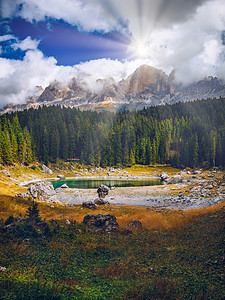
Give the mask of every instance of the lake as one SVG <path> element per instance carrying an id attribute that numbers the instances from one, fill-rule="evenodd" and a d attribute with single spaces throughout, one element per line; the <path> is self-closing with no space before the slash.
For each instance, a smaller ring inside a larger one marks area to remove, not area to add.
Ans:
<path id="1" fill-rule="evenodd" d="M 103 184 L 109 187 L 130 187 L 145 186 L 149 186 L 160 185 L 162 184 L 160 180 L 154 179 L 150 179 L 130 180 L 119 180 L 115 179 L 111 180 L 101 179 L 78 179 L 76 180 L 68 180 L 52 181 L 52 183 L 55 189 L 62 186 L 64 184 L 68 184 L 66 185 L 70 188 L 85 189 L 96 189 L 102 184 Z"/>

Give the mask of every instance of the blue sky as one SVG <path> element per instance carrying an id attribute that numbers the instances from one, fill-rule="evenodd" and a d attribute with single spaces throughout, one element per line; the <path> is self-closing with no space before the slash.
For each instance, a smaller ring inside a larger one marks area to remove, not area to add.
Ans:
<path id="1" fill-rule="evenodd" d="M 86 83 L 90 89 L 96 89 L 96 79 L 113 77 L 116 83 L 131 74 L 140 64 L 147 64 L 160 69 L 169 74 L 174 68 L 176 72 L 176 81 L 185 85 L 208 76 L 217 76 L 225 80 L 225 4 L 224 0 L 97 0 L 0 0 L 0 107 L 10 103 L 23 103 L 37 92 L 37 86 L 46 87 L 52 82 L 56 80 L 66 85 L 73 77 Z"/>
<path id="2" fill-rule="evenodd" d="M 40 41 L 38 47 L 44 54 L 44 55 L 49 57 L 52 56 L 56 58 L 58 65 L 72 65 L 91 60 L 104 58 L 117 59 L 121 60 L 126 58 L 127 50 L 127 45 L 129 45 L 129 36 L 124 36 L 119 32 L 114 31 L 107 33 L 97 32 L 89 32 L 79 31 L 76 26 L 72 26 L 62 20 L 49 19 L 48 21 L 44 21 L 32 23 L 29 22 L 20 18 L 16 18 L 12 20 L 6 20 L 2 24 L 0 32 L 0 36 L 11 33 L 20 40 L 24 40 L 29 35 L 31 39 Z M 14 50 L 10 47 L 13 41 L 9 40 L 2 43 L 3 51 L 1 56 L 10 59 L 23 59 L 25 52 L 20 49 Z"/>

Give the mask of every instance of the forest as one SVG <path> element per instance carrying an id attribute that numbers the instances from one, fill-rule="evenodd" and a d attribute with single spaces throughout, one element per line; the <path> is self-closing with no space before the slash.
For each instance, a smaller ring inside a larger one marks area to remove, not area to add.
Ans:
<path id="1" fill-rule="evenodd" d="M 7 165 L 20 164 L 29 164 L 34 161 L 45 162 L 55 162 L 59 159 L 67 160 L 72 158 L 79 160 L 81 164 L 96 166 L 128 166 L 136 164 L 152 165 L 157 164 L 170 164 L 175 167 L 202 167 L 206 168 L 215 167 L 225 168 L 225 98 L 212 99 L 152 107 L 138 111 L 104 112 L 80 111 L 79 109 L 56 106 L 42 107 L 9 114 L 5 114 L 0 117 L 0 163 Z"/>

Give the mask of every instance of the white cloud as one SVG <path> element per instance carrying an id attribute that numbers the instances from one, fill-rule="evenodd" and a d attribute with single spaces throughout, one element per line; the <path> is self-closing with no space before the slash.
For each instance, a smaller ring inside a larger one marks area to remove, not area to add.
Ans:
<path id="1" fill-rule="evenodd" d="M 22 50 L 22 51 L 31 50 L 36 50 L 38 47 L 38 45 L 40 41 L 34 40 L 33 41 L 29 35 L 28 37 L 21 42 L 16 43 L 12 45 L 12 48 L 15 50 L 19 49 L 18 48 Z"/>
<path id="2" fill-rule="evenodd" d="M 48 86 L 50 82 L 54 81 L 56 78 L 60 78 L 64 81 L 71 79 L 74 75 L 74 69 L 71 67 L 60 67 L 56 65 L 56 60 L 52 57 L 48 58 L 44 57 L 43 53 L 37 50 L 28 50 L 23 60 L 13 60 L 2 58 L 0 58 L 0 100 L 1 98 L 0 107 L 8 103 L 25 103 L 27 97 L 32 96 L 34 92 L 36 86 L 41 86 L 44 88 Z"/>
<path id="3" fill-rule="evenodd" d="M 112 24 L 104 15 L 104 11 L 98 3 L 93 6 L 92 1 L 87 1 L 87 3 L 81 0 L 38 0 L 40 1 L 32 0 L 2 0 L 1 7 L 1 13 L 4 18 L 20 17 L 30 22 L 37 21 L 42 21 L 48 18 L 62 19 L 72 25 L 77 26 L 82 30 L 87 31 L 93 31 L 97 30 L 105 32 L 109 32 L 112 28 L 119 28 L 116 23 Z"/>
<path id="4" fill-rule="evenodd" d="M 2 35 L 4 36 L 0 36 L 0 42 L 2 42 L 14 39 L 17 40 L 17 38 L 16 38 L 12 35 Z"/>
<path id="5" fill-rule="evenodd" d="M 221 69 L 221 65 L 224 61 L 225 46 L 222 44 L 221 33 L 225 27 L 225 4 L 223 0 L 216 0 L 214 1 L 210 1 L 198 8 L 195 14 L 190 19 L 185 22 L 174 25 L 168 28 L 162 28 L 156 29 L 149 33 L 147 41 L 149 57 L 165 67 L 171 67 L 176 69 L 176 76 L 177 80 L 186 84 L 190 83 L 194 80 L 199 80 L 208 75 L 216 76 L 220 75 L 225 80 L 225 71 L 222 75 Z"/>

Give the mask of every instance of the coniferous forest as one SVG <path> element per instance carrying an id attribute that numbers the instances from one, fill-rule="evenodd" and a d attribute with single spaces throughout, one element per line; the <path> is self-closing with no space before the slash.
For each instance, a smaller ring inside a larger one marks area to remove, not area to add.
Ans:
<path id="1" fill-rule="evenodd" d="M 161 164 L 168 163 L 175 167 L 203 167 L 207 168 L 212 166 L 225 167 L 225 99 L 221 98 L 153 107 L 138 111 L 108 112 L 98 112 L 85 111 L 57 106 L 45 107 L 4 115 L 0 119 L 0 163 L 9 165 L 15 163 L 28 164 L 35 160 L 46 163 L 54 162 L 58 159 L 78 158 L 82 164 L 97 166 L 127 166 L 135 164 Z"/>

